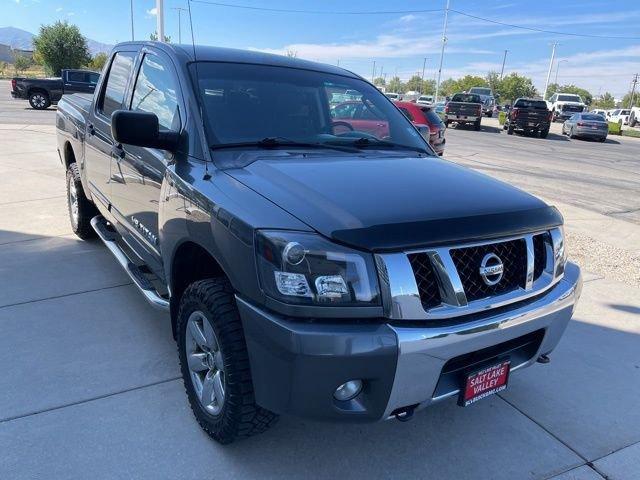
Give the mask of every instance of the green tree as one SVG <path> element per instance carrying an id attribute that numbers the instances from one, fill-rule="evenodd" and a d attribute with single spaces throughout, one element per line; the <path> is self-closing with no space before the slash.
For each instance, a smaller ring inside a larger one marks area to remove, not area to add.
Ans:
<path id="1" fill-rule="evenodd" d="M 615 99 L 609 92 L 605 92 L 605 93 L 598 97 L 594 99 L 591 105 L 596 108 L 600 109 L 604 109 L 606 110 L 615 108 L 616 104 Z"/>
<path id="2" fill-rule="evenodd" d="M 382 77 L 376 77 L 373 82 L 373 84 L 377 87 L 384 87 L 386 83 L 384 78 Z"/>
<path id="3" fill-rule="evenodd" d="M 422 83 L 422 78 L 418 75 L 414 75 L 406 82 L 405 87 L 406 91 L 416 91 L 416 92 L 420 91 Z"/>
<path id="4" fill-rule="evenodd" d="M 154 31 L 154 32 L 150 34 L 150 40 L 153 41 L 158 41 L 158 35 L 157 31 Z M 171 42 L 171 36 L 165 35 L 164 36 L 164 42 L 169 43 Z M 287 51 L 287 56 L 289 56 L 288 53 Z"/>
<path id="5" fill-rule="evenodd" d="M 387 86 L 386 90 L 389 92 L 404 93 L 405 89 L 403 84 L 399 77 L 395 76 L 390 79 L 390 80 L 387 85 Z"/>
<path id="6" fill-rule="evenodd" d="M 500 78 L 498 73 L 494 71 L 487 72 L 485 79 L 488 87 L 492 89 L 494 96 L 500 96 L 502 95 L 501 91 L 501 87 L 502 81 Z"/>
<path id="7" fill-rule="evenodd" d="M 501 80 L 500 85 L 500 90 L 501 100 L 508 101 L 512 103 L 519 97 L 532 97 L 538 94 L 531 79 L 520 75 L 515 72 L 513 72 Z"/>
<path id="8" fill-rule="evenodd" d="M 422 83 L 422 88 L 421 92 L 424 94 L 429 95 L 433 95 L 435 92 L 435 87 L 436 83 L 435 80 L 430 79 L 432 80 L 424 80 Z"/>
<path id="9" fill-rule="evenodd" d="M 478 76 L 472 75 L 467 75 L 457 80 L 456 79 L 456 84 L 457 92 L 454 93 L 466 91 L 473 87 L 487 87 L 489 86 L 487 82 L 484 78 Z"/>
<path id="10" fill-rule="evenodd" d="M 60 75 L 62 68 L 79 68 L 89 62 L 90 58 L 87 46 L 86 40 L 81 34 L 77 26 L 71 25 L 67 22 L 56 21 L 53 25 L 44 25 L 40 27 L 39 33 L 33 40 L 33 44 L 37 53 L 38 58 L 42 58 L 43 65 L 55 75 Z"/>
<path id="11" fill-rule="evenodd" d="M 591 93 L 585 89 L 576 86 L 572 84 L 562 85 L 552 83 L 548 86 L 547 93 L 547 99 L 551 97 L 555 93 L 563 93 L 576 94 L 581 97 L 585 104 L 591 105 L 593 98 Z"/>
<path id="12" fill-rule="evenodd" d="M 23 73 L 27 69 L 32 66 L 33 62 L 31 58 L 26 55 L 16 54 L 14 57 L 14 67 L 16 75 Z"/>
<path id="13" fill-rule="evenodd" d="M 108 56 L 105 52 L 101 52 L 92 57 L 87 66 L 92 70 L 97 71 L 101 71 L 108 60 Z"/>
<path id="14" fill-rule="evenodd" d="M 445 80 L 440 83 L 439 94 L 440 97 L 444 97 L 449 96 L 459 91 L 457 87 L 457 82 L 450 78 Z"/>
<path id="15" fill-rule="evenodd" d="M 639 102 L 640 92 L 636 91 L 634 94 L 633 99 L 631 97 L 631 92 L 627 93 L 623 98 L 621 102 L 621 107 L 626 108 L 630 108 L 634 106 L 638 105 Z"/>

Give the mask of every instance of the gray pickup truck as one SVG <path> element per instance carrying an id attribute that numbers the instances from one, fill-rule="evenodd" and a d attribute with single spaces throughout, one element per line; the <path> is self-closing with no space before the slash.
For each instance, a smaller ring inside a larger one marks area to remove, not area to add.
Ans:
<path id="1" fill-rule="evenodd" d="M 561 216 L 556 209 L 515 188 L 437 157 L 410 121 L 369 82 L 341 68 L 261 53 L 206 47 L 185 48 L 151 41 L 116 45 L 92 98 L 78 94 L 62 98 L 56 115 L 58 151 L 67 173 L 68 206 L 72 228 L 81 239 L 97 234 L 151 304 L 169 313 L 189 403 L 202 428 L 221 444 L 264 431 L 282 414 L 352 422 L 411 418 L 416 410 L 454 396 L 463 407 L 506 388 L 510 374 L 547 358 L 558 343 L 572 315 L 582 285 L 579 267 L 567 261 Z M 331 98 L 356 91 L 363 115 L 355 119 L 331 117 Z"/>

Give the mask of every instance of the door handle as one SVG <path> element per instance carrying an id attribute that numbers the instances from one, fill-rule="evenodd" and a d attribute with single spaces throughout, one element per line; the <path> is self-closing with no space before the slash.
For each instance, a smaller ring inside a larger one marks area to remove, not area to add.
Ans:
<path id="1" fill-rule="evenodd" d="M 114 156 L 121 160 L 125 158 L 125 152 L 122 146 L 122 144 L 116 144 L 112 146 L 112 150 L 111 151 L 113 156 Z"/>
<path id="2" fill-rule="evenodd" d="M 87 133 L 91 136 L 93 136 L 95 134 L 95 130 L 93 124 L 88 124 L 87 127 Z"/>

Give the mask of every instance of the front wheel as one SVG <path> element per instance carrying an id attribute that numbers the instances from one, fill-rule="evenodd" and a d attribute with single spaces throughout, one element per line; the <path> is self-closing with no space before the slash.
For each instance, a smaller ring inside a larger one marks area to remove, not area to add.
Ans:
<path id="1" fill-rule="evenodd" d="M 95 232 L 90 223 L 91 220 L 98 212 L 94 205 L 89 201 L 84 192 L 78 167 L 76 163 L 71 163 L 68 168 L 66 175 L 67 197 L 68 210 L 71 226 L 74 233 L 81 239 L 88 239 L 95 237 Z"/>
<path id="2" fill-rule="evenodd" d="M 513 135 L 514 131 L 514 127 L 510 124 L 507 129 L 507 134 L 509 135 Z"/>
<path id="3" fill-rule="evenodd" d="M 547 138 L 547 137 L 549 133 L 549 129 L 539 130 L 539 137 L 542 138 Z"/>
<path id="4" fill-rule="evenodd" d="M 251 436 L 265 431 L 277 420 L 277 415 L 255 404 L 252 380 L 244 334 L 232 287 L 226 279 L 209 279 L 193 283 L 186 290 L 181 299 L 177 319 L 179 360 L 187 396 L 193 412 L 202 429 L 215 440 L 222 444 L 228 444 L 239 438 Z"/>
<path id="5" fill-rule="evenodd" d="M 42 110 L 48 108 L 51 104 L 50 98 L 49 98 L 48 94 L 44 92 L 37 91 L 30 94 L 29 98 L 29 102 L 32 108 L 38 110 Z"/>
<path id="6" fill-rule="evenodd" d="M 481 129 L 481 121 L 479 120 L 477 121 L 476 121 L 474 125 L 474 129 L 477 131 L 480 131 Z"/>
<path id="7" fill-rule="evenodd" d="M 575 132 L 574 134 L 574 129 L 575 128 L 571 127 L 568 135 L 570 139 L 575 139 L 576 137 Z"/>

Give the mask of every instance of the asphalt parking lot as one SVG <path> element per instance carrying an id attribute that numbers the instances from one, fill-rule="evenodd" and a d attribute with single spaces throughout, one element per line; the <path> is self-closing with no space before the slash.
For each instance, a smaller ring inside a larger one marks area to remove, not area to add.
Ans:
<path id="1" fill-rule="evenodd" d="M 27 110 L 27 103 L 10 100 L 6 82 L 0 82 L 0 281 L 0 451 L 0 479 L 199 478 L 332 478 L 581 479 L 640 479 L 640 278 L 636 284 L 633 267 L 640 257 L 640 140 L 617 138 L 604 144 L 566 140 L 556 134 L 545 140 L 505 135 L 494 120 L 485 121 L 482 132 L 449 129 L 445 157 L 517 184 L 558 205 L 565 216 L 571 241 L 580 242 L 577 259 L 584 267 L 585 283 L 581 302 L 567 332 L 549 365 L 536 365 L 513 376 L 508 390 L 464 410 L 450 400 L 425 410 L 408 423 L 390 421 L 368 425 L 327 424 L 286 417 L 265 434 L 221 448 L 202 433 L 188 407 L 178 369 L 177 356 L 167 318 L 148 306 L 104 247 L 97 242 L 82 242 L 71 234 L 66 209 L 63 171 L 55 150 L 54 109 L 42 112 Z M 618 274 L 631 266 L 629 275 Z"/>

